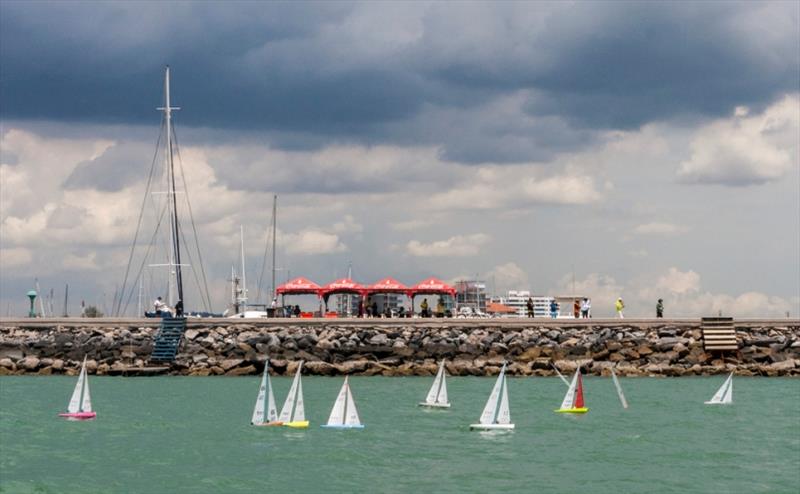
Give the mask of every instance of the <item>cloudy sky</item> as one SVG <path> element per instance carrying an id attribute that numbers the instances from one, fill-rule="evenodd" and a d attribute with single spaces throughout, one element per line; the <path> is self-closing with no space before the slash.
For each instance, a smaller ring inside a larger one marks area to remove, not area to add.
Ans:
<path id="1" fill-rule="evenodd" d="M 669 316 L 724 313 L 740 316 L 797 316 L 800 311 L 800 7 L 797 2 L 530 2 L 498 3 L 284 2 L 5 2 L 0 7 L 0 316 L 25 313 L 25 293 L 37 279 L 44 293 L 54 288 L 56 312 L 62 312 L 64 285 L 69 282 L 72 314 L 81 300 L 108 307 L 123 278 L 159 131 L 164 66 L 170 64 L 181 157 L 214 306 L 218 311 L 226 305 L 231 265 L 239 262 L 239 228 L 244 225 L 251 295 L 261 267 L 274 193 L 278 195 L 278 277 L 304 275 L 322 284 L 344 275 L 351 262 L 354 278 L 367 284 L 388 275 L 410 284 L 432 275 L 448 280 L 476 276 L 487 281 L 490 290 L 529 289 L 538 294 L 562 294 L 574 291 L 593 297 L 595 315 L 610 315 L 615 297 L 625 298 L 629 315 L 653 315 L 656 298 L 664 298 Z"/>

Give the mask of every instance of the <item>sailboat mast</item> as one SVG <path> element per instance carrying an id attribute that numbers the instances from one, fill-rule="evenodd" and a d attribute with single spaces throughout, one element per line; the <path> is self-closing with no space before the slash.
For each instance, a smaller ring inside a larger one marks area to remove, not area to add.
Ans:
<path id="1" fill-rule="evenodd" d="M 273 200 L 273 214 L 272 225 L 273 229 L 272 234 L 272 266 L 271 295 L 271 300 L 275 298 L 276 276 L 276 235 L 277 213 L 277 195 L 274 195 Z"/>
<path id="2" fill-rule="evenodd" d="M 165 105 L 162 109 L 165 116 L 166 140 L 166 149 L 165 154 L 167 173 L 170 190 L 168 200 L 170 211 L 170 232 L 172 248 L 170 254 L 170 268 L 174 268 L 175 282 L 177 293 L 177 299 L 175 300 L 171 293 L 172 287 L 171 282 L 169 287 L 170 293 L 168 297 L 169 303 L 172 306 L 178 300 L 183 300 L 183 292 L 181 266 L 179 232 L 179 226 L 177 214 L 176 183 L 174 170 L 173 149 L 173 142 L 171 118 L 171 112 L 180 108 L 170 107 L 170 74 L 169 65 L 165 69 Z"/>
<path id="3" fill-rule="evenodd" d="M 240 225 L 240 238 L 241 260 L 241 267 L 242 273 L 241 277 L 242 281 L 241 291 L 242 311 L 246 310 L 247 295 L 246 280 L 245 260 L 244 241 L 243 225 Z"/>

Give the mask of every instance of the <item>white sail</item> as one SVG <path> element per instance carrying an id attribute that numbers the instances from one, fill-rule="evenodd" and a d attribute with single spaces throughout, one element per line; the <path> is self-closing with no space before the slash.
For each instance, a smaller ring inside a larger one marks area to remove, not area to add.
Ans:
<path id="1" fill-rule="evenodd" d="M 271 385 L 271 379 L 268 373 L 266 374 L 267 392 L 266 422 L 273 422 L 277 421 L 277 410 L 274 396 L 273 391 Z"/>
<path id="2" fill-rule="evenodd" d="M 733 374 L 732 372 L 727 381 L 728 381 L 728 385 L 725 393 L 722 399 L 721 403 L 724 404 L 728 404 L 732 403 L 733 382 L 732 381 Z"/>
<path id="3" fill-rule="evenodd" d="M 447 390 L 446 381 L 446 377 L 444 373 L 444 368 L 442 368 L 442 374 L 441 383 L 437 397 L 436 403 L 444 405 L 449 404 Z"/>
<path id="4" fill-rule="evenodd" d="M 496 381 L 489 398 L 480 417 L 480 424 L 491 424 L 495 423 L 495 418 L 497 409 L 498 401 L 499 400 L 506 366 L 505 362 Z"/>
<path id="5" fill-rule="evenodd" d="M 75 413 L 79 412 L 81 407 L 82 401 L 82 392 L 84 388 L 84 382 L 86 374 L 85 366 L 86 364 L 86 357 L 85 357 L 80 371 L 78 380 L 76 384 L 68 406 L 68 413 Z"/>
<path id="6" fill-rule="evenodd" d="M 297 396 L 295 408 L 291 421 L 296 422 L 300 422 L 305 421 L 304 408 L 304 402 L 302 388 L 302 383 L 301 378 L 298 377 L 298 383 Z"/>
<path id="7" fill-rule="evenodd" d="M 348 387 L 348 378 L 346 377 L 335 402 L 326 425 L 340 425 L 344 424 L 346 401 L 347 403 Z"/>
<path id="8" fill-rule="evenodd" d="M 361 425 L 360 419 L 356 408 L 351 390 L 348 385 L 347 392 L 347 399 L 346 412 L 345 425 Z"/>
<path id="9" fill-rule="evenodd" d="M 81 404 L 81 412 L 92 412 L 92 407 L 90 391 L 89 387 L 88 376 L 84 372 L 83 392 L 83 396 Z"/>
<path id="10" fill-rule="evenodd" d="M 447 404 L 447 393 L 444 372 L 444 359 L 440 364 L 440 365 L 433 383 L 429 391 L 425 401 L 428 404 Z"/>
<path id="11" fill-rule="evenodd" d="M 709 401 L 705 402 L 707 404 L 728 404 L 732 402 L 732 382 L 733 372 L 732 372 L 725 381 L 720 387 Z"/>
<path id="12" fill-rule="evenodd" d="M 578 376 L 580 372 L 580 368 L 578 368 L 571 382 L 568 390 L 561 405 L 560 409 L 564 410 L 573 408 Z"/>
<path id="13" fill-rule="evenodd" d="M 265 401 L 267 386 L 267 371 L 268 363 L 265 367 L 260 386 L 258 395 L 250 424 L 259 425 L 264 423 Z"/>
<path id="14" fill-rule="evenodd" d="M 292 418 L 292 413 L 295 403 L 299 383 L 302 364 L 302 362 L 298 367 L 293 381 L 280 413 L 278 420 L 282 422 L 289 422 Z"/>
<path id="15" fill-rule="evenodd" d="M 615 385 L 618 396 L 624 409 L 628 409 L 628 404 L 622 390 L 621 386 L 615 373 L 612 367 L 611 369 L 611 374 L 614 385 Z"/>
<path id="16" fill-rule="evenodd" d="M 509 402 L 507 388 L 507 382 L 505 376 L 503 376 L 502 391 L 501 398 L 496 419 L 496 423 L 501 424 L 511 424 Z"/>
<path id="17" fill-rule="evenodd" d="M 555 371 L 557 375 L 562 381 L 565 385 L 569 386 L 570 384 L 570 382 L 563 376 L 555 365 L 551 363 L 551 365 Z"/>

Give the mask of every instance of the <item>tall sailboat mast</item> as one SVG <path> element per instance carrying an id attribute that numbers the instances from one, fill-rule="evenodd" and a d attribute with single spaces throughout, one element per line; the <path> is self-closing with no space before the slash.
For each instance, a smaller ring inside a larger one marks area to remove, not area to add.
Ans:
<path id="1" fill-rule="evenodd" d="M 172 291 L 173 287 L 172 281 L 168 284 L 168 304 L 173 306 L 177 300 L 183 301 L 183 293 L 180 250 L 179 227 L 177 213 L 176 182 L 174 170 L 172 125 L 171 120 L 171 111 L 181 109 L 177 107 L 170 107 L 170 76 L 169 65 L 165 69 L 165 106 L 157 109 L 164 112 L 166 133 L 165 164 L 169 186 L 168 201 L 170 224 L 171 249 L 169 262 L 171 275 L 174 276 L 177 299 Z"/>
<path id="2" fill-rule="evenodd" d="M 272 234 L 272 263 L 271 296 L 271 300 L 275 298 L 276 294 L 276 235 L 277 213 L 277 195 L 274 195 L 273 200 L 273 212 L 272 225 L 273 229 Z"/>

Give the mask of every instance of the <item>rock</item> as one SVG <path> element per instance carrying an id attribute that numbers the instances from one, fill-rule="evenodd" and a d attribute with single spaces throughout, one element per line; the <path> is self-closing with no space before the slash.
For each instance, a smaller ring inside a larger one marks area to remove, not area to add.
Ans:
<path id="1" fill-rule="evenodd" d="M 777 371 L 787 371 L 795 368 L 795 359 L 789 359 L 779 362 L 774 362 L 776 363 L 769 364 L 768 368 Z"/>
<path id="2" fill-rule="evenodd" d="M 216 375 L 221 375 L 225 373 L 225 372 L 221 367 L 217 366 L 213 366 L 209 368 L 210 372 L 211 372 Z"/>
<path id="3" fill-rule="evenodd" d="M 516 360 L 520 362 L 528 362 L 533 361 L 538 359 L 541 354 L 541 347 L 530 347 L 522 353 L 516 357 Z"/>
<path id="4" fill-rule="evenodd" d="M 318 361 L 308 362 L 303 366 L 308 370 L 309 374 L 318 375 L 334 375 L 336 370 L 336 369 L 333 365 L 326 362 Z"/>
<path id="5" fill-rule="evenodd" d="M 379 333 L 369 339 L 369 344 L 377 346 L 390 346 L 391 343 L 388 337 L 384 333 Z"/>
<path id="6" fill-rule="evenodd" d="M 230 376 L 235 376 L 255 374 L 257 369 L 253 365 L 249 365 L 245 367 L 240 367 L 234 368 L 226 372 L 225 375 Z"/>
<path id="7" fill-rule="evenodd" d="M 40 364 L 40 359 L 33 357 L 27 357 L 18 362 L 18 367 L 22 368 L 29 371 L 35 370 Z"/>
<path id="8" fill-rule="evenodd" d="M 22 351 L 16 348 L 4 348 L 0 350 L 0 359 L 8 358 L 14 361 L 20 361 L 24 356 Z"/>
<path id="9" fill-rule="evenodd" d="M 550 362 L 551 362 L 549 358 L 540 357 L 535 359 L 532 363 L 531 368 L 537 370 L 543 370 L 551 368 Z"/>
<path id="10" fill-rule="evenodd" d="M 184 336 L 187 340 L 191 341 L 195 339 L 199 333 L 200 332 L 194 329 L 189 329 L 184 332 Z"/>
<path id="11" fill-rule="evenodd" d="M 49 367 L 44 367 L 37 372 L 38 375 L 51 375 L 53 370 L 51 366 L 47 366 Z"/>
<path id="12" fill-rule="evenodd" d="M 353 361 L 349 361 L 334 365 L 337 371 L 341 374 L 352 374 L 365 371 L 370 365 L 370 362 L 366 360 L 357 360 Z"/>
<path id="13" fill-rule="evenodd" d="M 225 359 L 220 363 L 220 367 L 225 371 L 227 371 L 233 368 L 237 367 L 245 361 L 242 359 Z"/>
<path id="14" fill-rule="evenodd" d="M 4 367 L 3 368 L 15 370 L 16 366 L 13 361 L 9 358 L 1 358 L 0 361 L 0 367 Z"/>
<path id="15" fill-rule="evenodd" d="M 640 345 L 636 350 L 637 353 L 641 356 L 645 356 L 649 355 L 653 353 L 653 351 L 649 346 L 645 345 Z"/>

